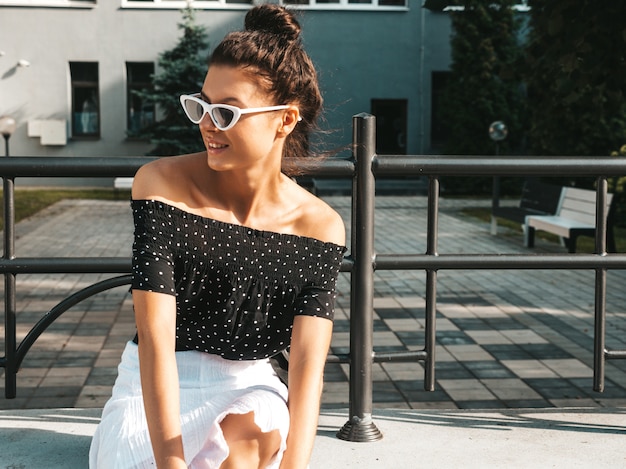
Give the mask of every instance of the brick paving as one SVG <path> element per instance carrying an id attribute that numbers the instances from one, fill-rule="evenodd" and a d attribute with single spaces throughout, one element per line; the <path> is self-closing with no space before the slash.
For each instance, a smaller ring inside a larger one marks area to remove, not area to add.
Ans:
<path id="1" fill-rule="evenodd" d="M 423 391 L 423 366 L 420 362 L 374 364 L 374 408 L 468 409 L 568 407 L 626 407 L 626 360 L 607 362 L 606 383 L 604 394 L 592 391 L 594 275 L 592 271 L 442 271 L 438 273 L 436 392 Z M 98 295 L 70 309 L 45 332 L 27 355 L 17 378 L 17 399 L 4 399 L 4 371 L 0 369 L 0 409 L 78 407 L 101 407 L 110 395 L 123 345 L 134 335 L 132 304 L 127 287 L 120 287 Z M 17 226 L 16 256 L 129 256 L 132 239 L 132 221 L 128 202 L 62 201 Z M 377 271 L 375 281 L 374 347 L 376 351 L 418 350 L 424 347 L 424 311 L 425 273 L 421 271 Z M 426 198 L 422 196 L 386 196 L 377 198 L 375 247 L 378 253 L 423 253 L 426 248 Z M 441 200 L 439 253 L 525 253 L 521 234 L 502 230 L 498 236 L 489 235 L 489 225 L 463 215 L 459 208 L 486 202 Z M 18 275 L 17 288 L 18 334 L 20 339 L 45 312 L 71 293 L 107 276 L 101 275 Z M 607 280 L 607 347 L 626 350 L 625 271 L 610 271 Z M 328 364 L 323 399 L 324 408 L 345 408 L 348 403 L 348 365 Z M 349 275 L 341 273 L 332 352 L 347 353 L 349 344 Z M 350 199 L 341 195 L 324 198 L 349 221 Z M 537 240 L 537 252 L 566 252 L 562 246 Z"/>

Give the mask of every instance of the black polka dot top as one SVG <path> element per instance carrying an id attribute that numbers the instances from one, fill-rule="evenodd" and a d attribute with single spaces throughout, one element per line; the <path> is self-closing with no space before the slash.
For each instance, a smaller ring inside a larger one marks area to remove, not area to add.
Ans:
<path id="1" fill-rule="evenodd" d="M 218 355 L 231 360 L 247 360 L 267 358 L 280 352 L 289 346 L 294 315 L 305 315 L 333 319 L 336 282 L 345 247 L 308 237 L 257 230 L 196 215 L 159 201 L 134 199 L 131 203 L 135 225 L 132 268 L 132 289 L 158 292 L 176 296 L 177 313 L 176 328 L 176 350 L 197 350 Z"/>

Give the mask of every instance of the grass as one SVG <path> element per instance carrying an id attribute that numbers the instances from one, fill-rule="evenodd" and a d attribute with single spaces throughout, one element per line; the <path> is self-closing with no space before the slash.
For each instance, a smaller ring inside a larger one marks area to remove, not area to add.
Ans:
<path id="1" fill-rule="evenodd" d="M 491 222 L 491 208 L 475 207 L 473 208 L 466 208 L 462 210 L 462 214 L 478 219 L 487 223 Z M 592 237 L 580 236 L 577 241 L 576 253 L 593 253 L 595 249 L 595 241 Z M 620 227 L 615 227 L 614 232 L 617 252 L 621 253 L 626 252 L 626 228 Z M 520 225 L 509 220 L 498 218 L 498 225 L 515 231 L 522 235 L 522 229 Z M 555 235 L 541 231 L 537 231 L 535 235 L 536 237 L 550 242 L 559 243 L 559 238 Z"/>
<path id="2" fill-rule="evenodd" d="M 15 206 L 15 220 L 18 222 L 33 215 L 47 207 L 55 203 L 65 199 L 88 199 L 111 200 L 127 200 L 130 195 L 129 191 L 109 189 L 16 189 L 14 198 Z M 0 229 L 4 229 L 4 202 L 0 207 Z"/>

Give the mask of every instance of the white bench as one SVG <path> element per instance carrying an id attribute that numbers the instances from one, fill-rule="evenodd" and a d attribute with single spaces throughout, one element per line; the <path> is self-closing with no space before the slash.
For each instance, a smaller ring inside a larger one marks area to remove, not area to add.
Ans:
<path id="1" fill-rule="evenodd" d="M 114 188 L 119 190 L 120 189 L 131 189 L 132 187 L 133 182 L 134 178 L 132 177 L 116 177 L 114 180 Z"/>
<path id="2" fill-rule="evenodd" d="M 552 233 L 562 238 L 570 253 L 576 253 L 576 240 L 578 236 L 595 236 L 596 228 L 596 191 L 568 187 L 563 187 L 556 215 L 531 215 L 526 217 L 525 222 L 526 247 L 534 247 L 535 230 L 540 230 Z M 608 252 L 615 252 L 615 243 L 611 225 L 607 229 L 608 247 Z M 613 194 L 607 194 L 607 207 L 611 206 Z"/>

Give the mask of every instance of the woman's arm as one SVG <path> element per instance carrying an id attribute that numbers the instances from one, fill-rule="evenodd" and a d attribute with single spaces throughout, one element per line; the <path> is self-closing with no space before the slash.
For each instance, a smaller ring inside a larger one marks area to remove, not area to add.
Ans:
<path id="1" fill-rule="evenodd" d="M 332 322 L 323 318 L 299 315 L 295 317 L 293 328 L 289 360 L 289 368 L 288 381 L 289 393 L 288 404 L 291 423 L 287 440 L 287 446 L 281 465 L 282 469 L 291 469 L 306 468 L 309 462 L 316 434 L 317 429 L 321 396 L 323 384 L 323 373 L 332 333 Z"/>
<path id="2" fill-rule="evenodd" d="M 141 380 L 145 410 L 151 441 L 158 469 L 186 468 L 184 456 L 180 421 L 179 384 L 175 355 L 175 296 L 158 293 L 134 290 L 133 297 L 137 327 Z"/>
<path id="3" fill-rule="evenodd" d="M 149 433 L 158 469 L 186 468 L 184 457 L 180 419 L 180 400 L 179 381 L 175 355 L 176 307 L 175 295 L 134 289 L 133 298 L 138 336 L 138 347 L 143 398 Z M 172 167 L 178 160 L 174 157 L 156 160 L 140 168 L 135 175 L 132 191 L 132 199 L 149 199 L 154 198 L 167 200 L 172 189 L 171 180 L 166 175 L 177 174 L 181 171 L 172 171 Z M 135 225 L 135 241 L 140 251 L 152 252 L 147 247 L 155 233 L 145 231 L 146 227 L 139 229 Z M 165 249 L 158 252 L 160 259 L 159 264 L 153 259 L 148 259 L 152 265 L 160 265 L 164 272 L 168 269 L 168 275 L 173 275 L 169 254 Z M 146 261 L 140 256 L 138 263 Z"/>
<path id="4" fill-rule="evenodd" d="M 316 436 L 323 383 L 323 374 L 332 335 L 333 322 L 321 317 L 302 315 L 295 315 L 293 326 L 289 357 L 288 388 L 288 403 L 290 418 L 290 427 L 287 439 L 287 447 L 281 463 L 281 469 L 307 469 Z M 310 203 L 311 212 L 300 220 L 299 232 L 322 241 L 334 243 L 341 246 L 345 245 L 345 227 L 339 214 L 318 198 L 315 203 Z"/>

